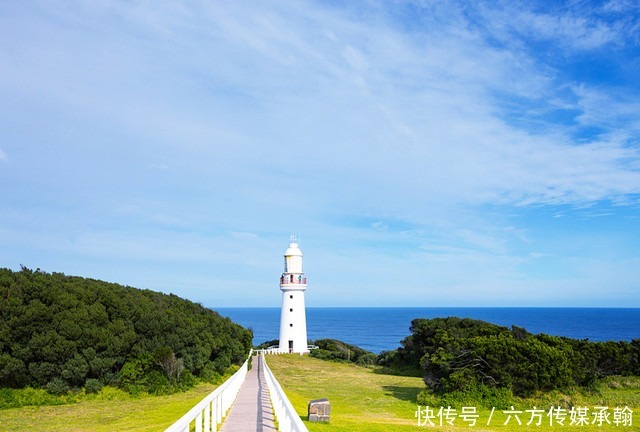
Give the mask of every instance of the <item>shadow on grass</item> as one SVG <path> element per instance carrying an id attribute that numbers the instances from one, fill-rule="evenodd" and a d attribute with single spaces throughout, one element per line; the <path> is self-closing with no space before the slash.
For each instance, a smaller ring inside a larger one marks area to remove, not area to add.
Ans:
<path id="1" fill-rule="evenodd" d="M 383 390 L 388 394 L 398 399 L 406 401 L 415 402 L 417 401 L 417 395 L 425 388 L 419 387 L 413 387 L 391 386 L 382 386 Z"/>

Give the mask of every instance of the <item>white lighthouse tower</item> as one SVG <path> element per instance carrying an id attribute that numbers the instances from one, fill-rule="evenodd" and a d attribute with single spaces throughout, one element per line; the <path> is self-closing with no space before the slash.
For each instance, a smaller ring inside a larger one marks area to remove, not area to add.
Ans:
<path id="1" fill-rule="evenodd" d="M 292 236 L 289 246 L 284 255 L 284 272 L 280 279 L 280 288 L 282 291 L 282 303 L 280 327 L 279 347 L 278 351 L 282 353 L 305 353 L 309 352 L 307 342 L 306 316 L 304 296 L 307 285 L 303 271 L 302 260 L 303 255 L 297 243 L 295 236 Z"/>

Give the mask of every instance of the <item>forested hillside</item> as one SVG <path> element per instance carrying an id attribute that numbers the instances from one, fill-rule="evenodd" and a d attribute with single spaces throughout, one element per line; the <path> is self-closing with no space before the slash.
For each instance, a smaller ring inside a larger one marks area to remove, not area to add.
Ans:
<path id="1" fill-rule="evenodd" d="M 629 342 L 593 342 L 539 334 L 534 335 L 519 327 L 507 328 L 481 321 L 451 317 L 431 319 L 416 319 L 412 321 L 411 330 L 412 334 L 402 341 L 402 347 L 396 350 L 382 353 L 378 359 L 378 364 L 397 369 L 422 368 L 426 385 L 435 392 L 473 391 L 479 388 L 501 388 L 508 389 L 518 396 L 525 396 L 540 391 L 592 386 L 598 379 L 612 375 L 640 375 L 640 339 Z"/>
<path id="2" fill-rule="evenodd" d="M 331 360 L 343 362 L 349 362 L 365 366 L 376 364 L 375 363 L 377 356 L 373 353 L 365 350 L 357 346 L 333 339 L 320 339 L 313 342 L 318 348 L 311 351 L 310 356 L 325 360 Z"/>
<path id="3" fill-rule="evenodd" d="M 248 354 L 252 339 L 251 332 L 199 304 L 171 295 L 57 273 L 49 274 L 38 270 L 34 271 L 24 268 L 18 272 L 0 268 L 0 387 L 20 388 L 26 386 L 43 387 L 54 393 L 64 393 L 70 388 L 86 387 L 87 391 L 97 391 L 103 384 L 118 385 L 126 390 L 162 393 L 193 384 L 196 377 L 210 380 L 223 373 L 233 364 L 241 364 Z"/>

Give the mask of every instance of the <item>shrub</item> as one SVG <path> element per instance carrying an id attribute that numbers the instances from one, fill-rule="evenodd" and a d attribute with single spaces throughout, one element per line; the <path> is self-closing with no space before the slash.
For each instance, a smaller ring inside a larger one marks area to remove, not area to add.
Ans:
<path id="1" fill-rule="evenodd" d="M 7 386 L 19 388 L 23 386 L 27 381 L 26 375 L 27 371 L 24 363 L 21 359 L 14 358 L 7 354 L 0 354 L 0 382 L 5 382 Z"/>
<path id="2" fill-rule="evenodd" d="M 373 353 L 365 350 L 357 346 L 333 339 L 321 339 L 314 342 L 319 348 L 311 351 L 310 354 L 313 357 L 325 360 L 332 360 L 342 362 L 349 362 L 361 365 L 372 365 L 376 362 L 377 356 Z"/>
<path id="3" fill-rule="evenodd" d="M 51 394 L 44 389 L 35 389 L 31 387 L 24 387 L 26 388 L 18 389 L 0 388 L 0 409 L 14 408 L 26 406 L 57 405 L 68 403 L 70 396 L 65 395 L 59 396 Z"/>
<path id="4" fill-rule="evenodd" d="M 103 386 L 101 382 L 99 380 L 90 378 L 92 379 L 87 379 L 85 383 L 85 387 L 86 393 L 91 394 L 99 393 Z"/>
<path id="5" fill-rule="evenodd" d="M 471 406 L 482 407 L 488 409 L 492 408 L 505 409 L 516 404 L 516 399 L 510 390 L 502 388 L 493 388 L 482 385 L 478 385 L 463 391 L 458 390 L 446 393 L 437 393 L 430 389 L 426 389 L 420 392 L 417 397 L 417 404 L 425 406 L 446 406 L 456 407 Z"/>
<path id="6" fill-rule="evenodd" d="M 146 357 L 139 357 L 126 362 L 118 374 L 118 380 L 120 387 L 128 391 L 134 386 L 146 385 L 145 374 L 150 366 L 150 360 L 148 356 Z"/>
<path id="7" fill-rule="evenodd" d="M 216 371 L 209 365 L 201 370 L 199 375 L 200 379 L 206 382 L 213 384 L 218 384 L 222 382 L 222 375 Z"/>
<path id="8" fill-rule="evenodd" d="M 179 387 L 184 390 L 188 389 L 196 385 L 198 380 L 197 379 L 191 372 L 188 370 L 181 374 L 180 379 L 178 383 Z"/>
<path id="9" fill-rule="evenodd" d="M 79 354 L 76 355 L 67 362 L 66 362 L 61 371 L 61 375 L 66 381 L 75 386 L 81 385 L 84 381 L 86 376 L 89 371 L 89 366 L 83 356 Z"/>
<path id="10" fill-rule="evenodd" d="M 272 346 L 279 346 L 279 339 L 272 339 L 274 340 L 269 340 L 262 343 L 255 348 L 259 349 L 266 349 Z"/>
<path id="11" fill-rule="evenodd" d="M 169 380 L 165 374 L 159 371 L 150 371 L 146 376 L 146 388 L 149 393 L 157 395 L 170 394 L 175 392 L 176 388 L 170 384 Z"/>
<path id="12" fill-rule="evenodd" d="M 361 355 L 357 358 L 356 364 L 363 366 L 371 366 L 375 364 L 377 359 L 377 358 L 376 354 L 375 354 L 371 352 Z"/>
<path id="13" fill-rule="evenodd" d="M 55 378 L 49 382 L 46 386 L 46 390 L 53 395 L 57 395 L 58 396 L 62 395 L 67 394 L 70 389 L 69 385 L 65 381 L 60 378 Z"/>
<path id="14" fill-rule="evenodd" d="M 639 342 L 594 342 L 575 340 L 542 334 L 534 335 L 521 328 L 515 326 L 510 329 L 481 321 L 451 317 L 431 319 L 416 319 L 412 321 L 411 330 L 412 334 L 402 341 L 402 347 L 392 352 L 384 352 L 378 358 L 378 364 L 397 370 L 419 366 L 423 369 L 425 385 L 439 394 L 462 392 L 469 393 L 480 389 L 510 389 L 516 396 L 529 396 L 541 391 L 568 390 L 575 387 L 592 388 L 599 378 L 614 375 L 632 375 L 640 365 Z M 485 390 L 482 397 L 488 397 Z"/>

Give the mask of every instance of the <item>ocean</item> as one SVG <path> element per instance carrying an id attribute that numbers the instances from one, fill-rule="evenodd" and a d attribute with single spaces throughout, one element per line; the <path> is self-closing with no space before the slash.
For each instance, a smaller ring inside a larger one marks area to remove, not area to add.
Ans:
<path id="1" fill-rule="evenodd" d="M 410 334 L 409 328 L 413 318 L 457 317 L 477 319 L 508 327 L 514 325 L 525 328 L 532 333 L 545 333 L 550 335 L 595 341 L 629 341 L 640 338 L 640 309 L 622 308 L 363 308 L 320 308 L 308 307 L 306 311 L 308 340 L 328 338 L 337 339 L 376 353 L 400 347 L 400 341 Z M 217 308 L 216 311 L 243 326 L 254 330 L 254 345 L 279 338 L 280 308 Z"/>

